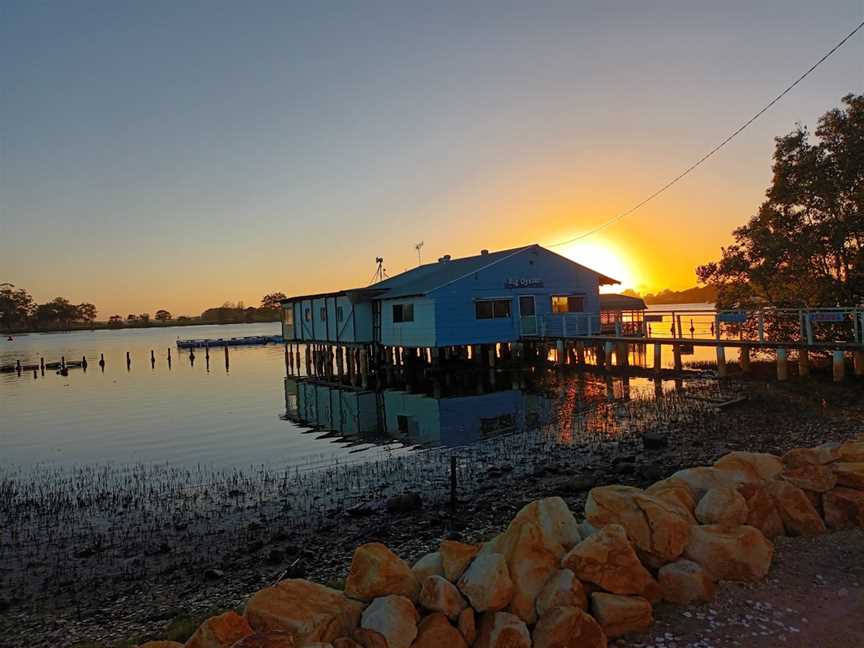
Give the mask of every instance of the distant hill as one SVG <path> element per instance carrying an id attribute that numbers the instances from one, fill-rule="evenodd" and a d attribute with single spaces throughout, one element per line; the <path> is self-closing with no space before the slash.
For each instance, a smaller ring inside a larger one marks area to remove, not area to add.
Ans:
<path id="1" fill-rule="evenodd" d="M 715 303 L 717 295 L 716 289 L 710 286 L 703 287 L 695 287 L 679 291 L 668 290 L 663 290 L 655 294 L 651 293 L 644 295 L 640 295 L 636 292 L 631 290 L 625 290 L 623 294 L 642 297 L 647 304 L 672 304 L 703 303 Z"/>

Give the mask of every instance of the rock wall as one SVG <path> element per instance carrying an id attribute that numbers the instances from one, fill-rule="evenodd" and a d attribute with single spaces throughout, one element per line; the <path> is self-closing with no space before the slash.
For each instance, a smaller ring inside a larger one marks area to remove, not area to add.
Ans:
<path id="1" fill-rule="evenodd" d="M 662 600 L 680 604 L 712 600 L 717 580 L 756 581 L 768 574 L 773 556 L 772 539 L 779 535 L 804 536 L 864 525 L 864 437 L 852 441 L 792 450 L 782 457 L 761 453 L 732 452 L 710 466 L 685 469 L 645 489 L 613 485 L 592 489 L 586 502 L 581 525 L 562 499 L 555 497 L 534 501 L 520 510 L 504 532 L 480 546 L 444 540 L 438 551 L 423 557 L 412 568 L 381 543 L 371 543 L 357 547 L 343 592 L 300 579 L 284 580 L 251 596 L 243 616 L 231 612 L 206 620 L 184 647 L 188 648 L 604 648 L 608 639 L 645 630 L 653 623 L 652 606 Z M 182 648 L 184 644 L 150 641 L 139 648 Z"/>

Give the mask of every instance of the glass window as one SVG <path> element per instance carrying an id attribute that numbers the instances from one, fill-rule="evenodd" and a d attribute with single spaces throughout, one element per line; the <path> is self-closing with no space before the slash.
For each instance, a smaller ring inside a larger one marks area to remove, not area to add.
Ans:
<path id="1" fill-rule="evenodd" d="M 337 321 L 341 322 L 342 321 L 344 320 L 344 316 L 343 307 L 341 306 L 337 306 L 336 311 L 336 315 Z"/>
<path id="2" fill-rule="evenodd" d="M 311 310 L 310 308 L 306 308 L 304 314 L 305 320 L 307 321 L 311 321 Z"/>
<path id="3" fill-rule="evenodd" d="M 500 300 L 479 300 L 475 302 L 475 319 L 502 319 L 511 317 L 511 310 L 512 300 L 508 299 Z"/>
<path id="4" fill-rule="evenodd" d="M 393 304 L 393 323 L 410 322 L 414 322 L 414 311 L 413 304 Z"/>
<path id="5" fill-rule="evenodd" d="M 584 297 L 571 295 L 567 296 L 556 295 L 552 297 L 552 312 L 557 314 L 583 312 L 584 310 Z"/>
<path id="6" fill-rule="evenodd" d="M 524 317 L 531 316 L 535 315 L 535 300 L 533 296 L 521 296 L 519 299 L 520 311 L 520 315 Z"/>
<path id="7" fill-rule="evenodd" d="M 283 321 L 286 327 L 293 327 L 294 323 L 294 315 L 293 304 L 289 304 L 287 308 L 283 307 Z"/>
<path id="8" fill-rule="evenodd" d="M 320 310 L 320 315 L 322 320 L 326 321 L 327 319 L 327 311 L 326 307 L 322 307 Z"/>

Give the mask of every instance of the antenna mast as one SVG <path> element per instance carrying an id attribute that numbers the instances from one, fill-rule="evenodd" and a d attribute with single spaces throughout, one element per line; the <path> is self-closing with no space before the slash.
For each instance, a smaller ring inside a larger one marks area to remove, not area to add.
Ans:
<path id="1" fill-rule="evenodd" d="M 421 254 L 421 250 L 424 245 L 424 244 L 423 240 L 414 246 L 418 256 L 418 266 L 422 265 Z"/>
<path id="2" fill-rule="evenodd" d="M 384 280 L 387 276 L 386 271 L 383 267 L 383 263 L 384 261 L 383 257 L 376 257 L 376 263 L 377 265 L 375 273 L 373 276 L 373 284 Z"/>

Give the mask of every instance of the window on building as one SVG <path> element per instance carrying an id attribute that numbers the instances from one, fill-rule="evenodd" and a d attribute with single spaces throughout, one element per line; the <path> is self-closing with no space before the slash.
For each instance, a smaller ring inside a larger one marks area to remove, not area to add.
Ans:
<path id="1" fill-rule="evenodd" d="M 294 327 L 294 316 L 293 303 L 286 308 L 283 308 L 283 322 L 286 327 Z"/>
<path id="2" fill-rule="evenodd" d="M 584 297 L 571 295 L 567 296 L 556 295 L 552 297 L 552 312 L 558 314 L 584 312 Z"/>
<path id="3" fill-rule="evenodd" d="M 327 319 L 327 308 L 323 306 L 320 310 L 320 316 L 322 321 L 326 321 Z"/>
<path id="4" fill-rule="evenodd" d="M 410 322 L 414 321 L 414 304 L 393 304 L 393 323 Z"/>
<path id="5" fill-rule="evenodd" d="M 475 301 L 475 319 L 503 319 L 511 317 L 511 309 L 512 301 L 509 299 L 501 299 L 499 300 L 479 300 Z"/>
<path id="6" fill-rule="evenodd" d="M 344 316 L 343 307 L 341 306 L 337 306 L 336 311 L 336 315 L 337 321 L 341 322 L 342 321 L 344 320 Z"/>
<path id="7" fill-rule="evenodd" d="M 311 310 L 310 308 L 306 308 L 304 312 L 304 317 L 307 322 L 312 320 L 311 314 Z"/>

